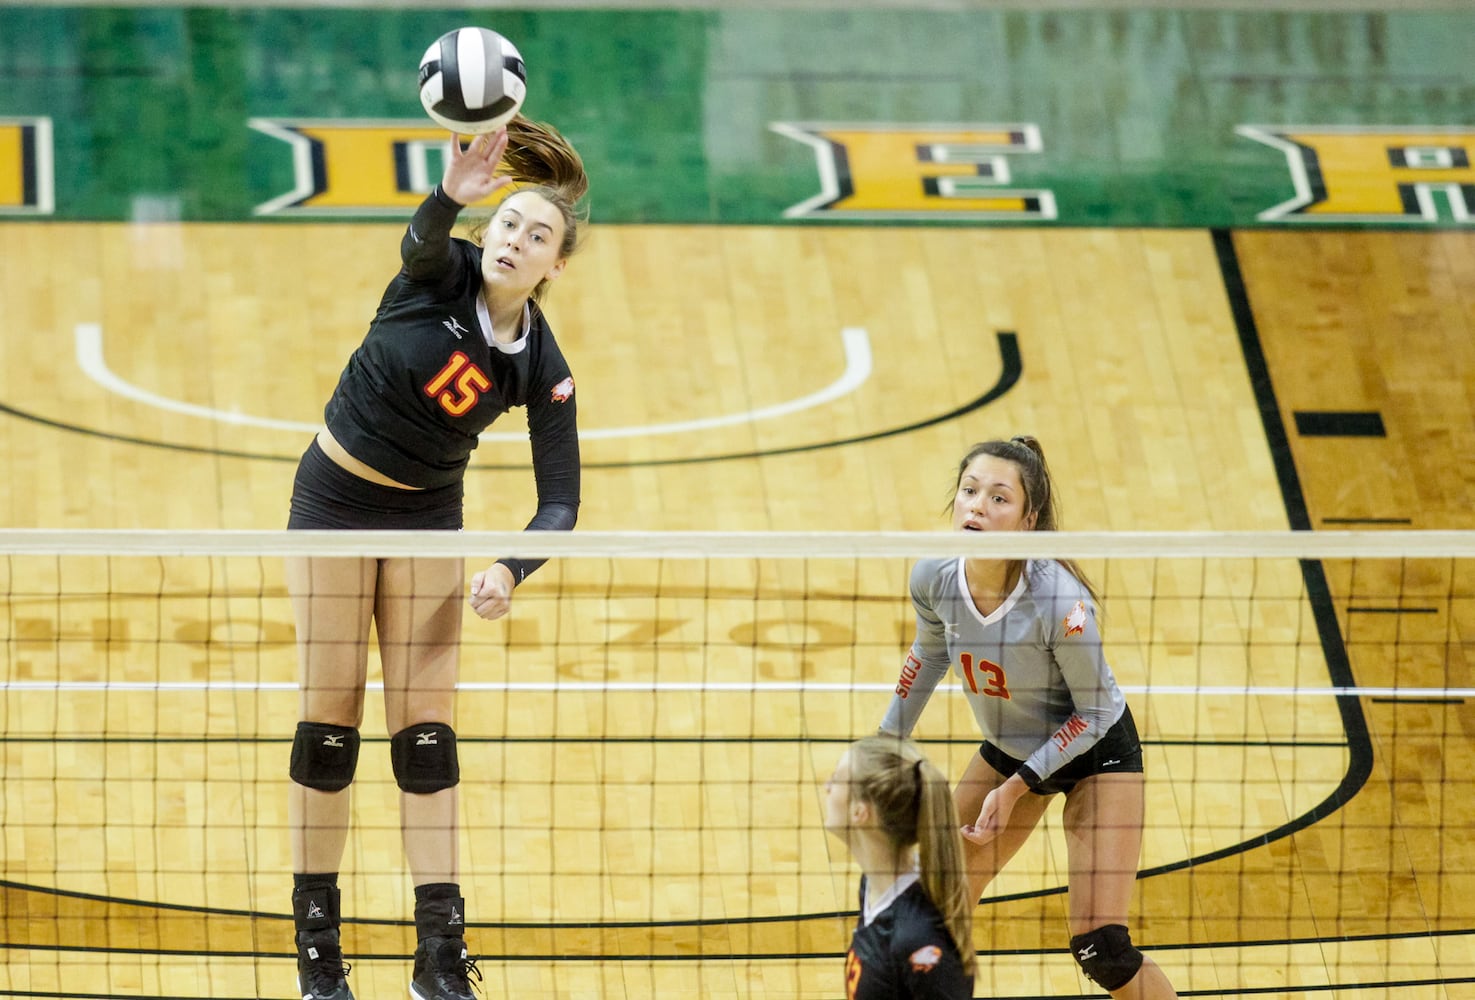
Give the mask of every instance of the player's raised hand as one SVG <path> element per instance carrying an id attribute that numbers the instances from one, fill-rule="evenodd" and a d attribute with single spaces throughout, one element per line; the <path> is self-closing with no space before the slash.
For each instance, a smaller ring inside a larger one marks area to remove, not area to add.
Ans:
<path id="1" fill-rule="evenodd" d="M 511 177 L 495 174 L 507 146 L 509 137 L 504 127 L 494 132 L 468 137 L 453 133 L 450 152 L 441 186 L 446 196 L 463 205 L 474 204 L 513 182 Z"/>
<path id="2" fill-rule="evenodd" d="M 486 620 L 494 620 L 508 614 L 515 584 L 512 573 L 504 564 L 497 563 L 473 576 L 468 603 L 478 616 Z"/>

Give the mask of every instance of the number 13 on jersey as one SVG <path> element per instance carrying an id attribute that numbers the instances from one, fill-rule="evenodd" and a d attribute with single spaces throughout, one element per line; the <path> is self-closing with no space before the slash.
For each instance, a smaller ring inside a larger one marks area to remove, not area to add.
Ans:
<path id="1" fill-rule="evenodd" d="M 960 652 L 960 663 L 969 688 L 974 693 L 1008 700 L 1012 697 L 1007 687 L 1005 674 L 1001 666 L 981 657 L 976 659 L 971 652 Z"/>

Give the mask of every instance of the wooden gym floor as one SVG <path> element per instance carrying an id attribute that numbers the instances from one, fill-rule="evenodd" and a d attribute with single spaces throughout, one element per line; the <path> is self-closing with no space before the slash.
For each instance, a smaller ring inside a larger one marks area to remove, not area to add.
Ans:
<path id="1" fill-rule="evenodd" d="M 1063 495 L 1067 528 L 1087 530 L 1266 530 L 1360 526 L 1475 528 L 1475 234 L 1439 233 L 610 226 L 597 228 L 548 305 L 578 380 L 586 466 L 582 528 L 606 530 L 939 530 L 956 459 L 975 439 L 1028 432 L 1044 441 Z M 847 739 L 873 728 L 909 633 L 904 563 L 604 563 L 551 565 L 520 593 L 510 622 L 467 622 L 462 731 L 465 889 L 489 995 L 837 997 L 856 871 L 819 828 L 819 787 Z M 1094 568 L 1107 588 L 1107 637 L 1148 743 L 1149 815 L 1134 933 L 1187 996 L 1475 997 L 1474 715 L 1465 696 L 1475 615 L 1469 562 L 1211 564 L 1130 560 Z M 4 562 L 3 996 L 287 997 L 292 993 L 284 761 L 295 717 L 290 617 L 276 560 L 10 559 Z M 398 225 L 0 225 L 5 336 L 0 338 L 0 526 L 66 528 L 275 529 L 283 526 L 295 459 L 397 260 Z M 402 995 L 413 941 L 381 717 L 373 696 L 345 877 L 346 941 L 358 996 Z M 980 997 L 1089 995 L 1066 954 L 1057 809 L 979 909 Z M 533 505 L 516 415 L 495 426 L 468 481 L 467 527 L 517 528 Z M 957 774 L 974 744 L 962 699 L 939 694 L 918 735 Z M 1353 684 L 1385 693 L 1335 696 Z"/>

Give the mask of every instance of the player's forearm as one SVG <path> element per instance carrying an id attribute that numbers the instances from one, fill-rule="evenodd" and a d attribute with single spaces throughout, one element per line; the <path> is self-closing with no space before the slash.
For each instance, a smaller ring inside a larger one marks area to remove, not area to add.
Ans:
<path id="1" fill-rule="evenodd" d="M 401 253 L 404 269 L 410 278 L 420 280 L 441 275 L 450 261 L 450 232 L 462 206 L 447 195 L 438 185 L 421 203 L 411 221 L 402 240 Z"/>

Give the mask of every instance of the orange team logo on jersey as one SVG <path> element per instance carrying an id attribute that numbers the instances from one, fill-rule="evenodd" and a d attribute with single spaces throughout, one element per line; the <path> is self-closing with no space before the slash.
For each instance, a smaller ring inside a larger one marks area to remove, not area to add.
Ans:
<path id="1" fill-rule="evenodd" d="M 1082 601 L 1077 601 L 1063 621 L 1066 636 L 1084 633 L 1087 618 L 1086 609 Z"/>
<path id="2" fill-rule="evenodd" d="M 571 398 L 574 392 L 574 382 L 572 377 L 567 377 L 552 388 L 551 395 L 552 401 L 561 403 L 566 401 Z"/>
<path id="3" fill-rule="evenodd" d="M 845 970 L 846 992 L 847 1000 L 855 1000 L 862 974 L 862 965 L 859 958 L 852 949 L 847 954 Z"/>
<path id="4" fill-rule="evenodd" d="M 939 964 L 942 958 L 942 951 L 937 945 L 927 945 L 913 952 L 909 958 L 909 962 L 913 972 L 922 973 L 929 973 Z"/>

